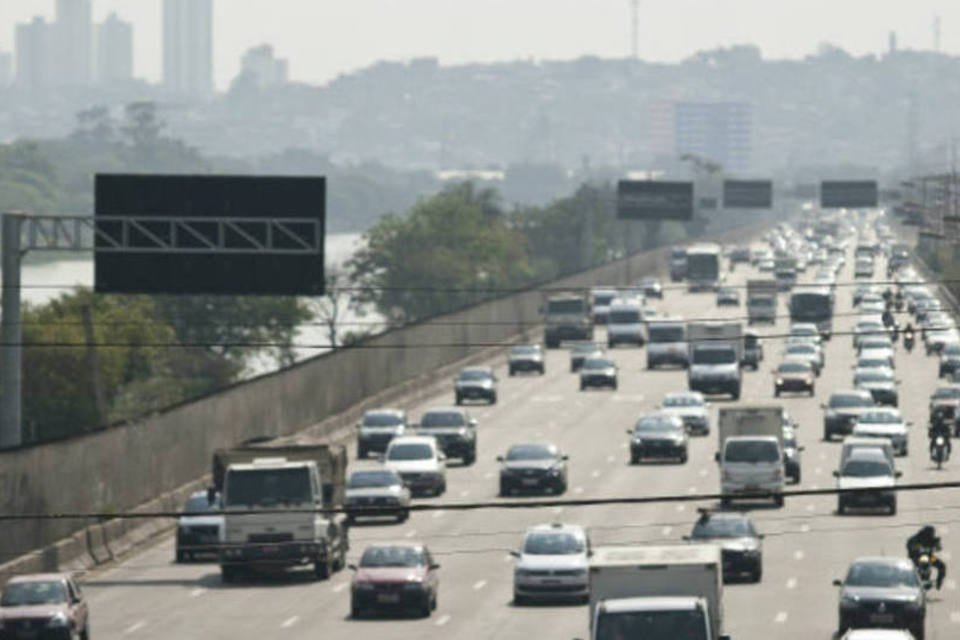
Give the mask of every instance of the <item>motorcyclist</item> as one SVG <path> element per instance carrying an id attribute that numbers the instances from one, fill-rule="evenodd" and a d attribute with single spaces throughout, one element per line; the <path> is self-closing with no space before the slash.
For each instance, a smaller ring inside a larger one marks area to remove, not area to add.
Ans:
<path id="1" fill-rule="evenodd" d="M 904 339 L 905 344 L 909 343 L 911 344 L 907 348 L 912 348 L 912 343 L 915 339 L 915 332 L 912 323 L 908 321 L 902 331 Z"/>
<path id="2" fill-rule="evenodd" d="M 936 534 L 935 528 L 930 525 L 925 525 L 915 534 L 908 539 L 906 547 L 908 555 L 914 564 L 918 564 L 920 556 L 931 551 L 939 551 L 942 547 L 940 538 Z M 938 590 L 941 588 L 946 575 L 946 564 L 938 557 L 931 559 L 931 565 L 937 569 L 937 577 L 936 586 Z"/>
<path id="3" fill-rule="evenodd" d="M 889 309 L 893 296 L 893 293 L 890 287 L 887 287 L 884 291 L 882 295 L 883 299 Z"/>
<path id="4" fill-rule="evenodd" d="M 889 307 L 884 310 L 882 314 L 882 321 L 885 327 L 892 327 L 895 322 L 894 316 Z"/>
<path id="5" fill-rule="evenodd" d="M 937 437 L 943 437 L 946 447 L 947 457 L 948 459 L 952 451 L 952 447 L 950 439 L 951 433 L 951 425 L 952 419 L 947 415 L 941 413 L 936 415 L 928 429 L 928 434 L 930 445 L 930 451 L 932 456 Z"/>

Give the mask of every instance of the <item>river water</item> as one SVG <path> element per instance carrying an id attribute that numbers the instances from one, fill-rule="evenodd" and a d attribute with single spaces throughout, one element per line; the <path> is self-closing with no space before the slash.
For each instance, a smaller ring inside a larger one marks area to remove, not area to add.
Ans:
<path id="1" fill-rule="evenodd" d="M 22 270 L 22 301 L 34 304 L 42 304 L 79 286 L 93 288 L 94 269 L 92 259 L 70 259 L 45 262 L 32 262 L 28 259 Z M 330 340 L 325 327 L 320 325 L 319 318 L 299 327 L 295 341 L 297 345 L 296 354 L 298 360 L 327 351 Z M 362 234 L 334 234 L 327 236 L 325 246 L 327 269 L 341 267 L 362 243 Z M 349 301 L 349 294 L 342 294 L 340 300 L 342 311 L 339 317 L 339 331 L 377 330 L 381 327 L 379 317 L 374 314 L 359 318 L 346 308 Z M 249 366 L 248 376 L 266 372 L 275 367 L 269 358 L 256 358 Z"/>

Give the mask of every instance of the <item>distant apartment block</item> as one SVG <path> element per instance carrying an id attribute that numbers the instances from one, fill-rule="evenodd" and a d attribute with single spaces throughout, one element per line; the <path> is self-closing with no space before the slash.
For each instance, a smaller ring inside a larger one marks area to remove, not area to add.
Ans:
<path id="1" fill-rule="evenodd" d="M 129 81 L 133 78 L 133 28 L 131 24 L 118 18 L 116 14 L 111 13 L 96 29 L 96 60 L 97 82 L 106 84 Z"/>
<path id="2" fill-rule="evenodd" d="M 16 54 L 15 69 L 15 81 L 17 86 L 25 90 L 36 90 L 50 86 L 53 80 L 52 64 L 54 60 L 52 48 L 53 38 L 52 26 L 40 17 L 35 17 L 31 22 L 17 25 L 15 35 L 15 50 Z"/>
<path id="3" fill-rule="evenodd" d="M 245 53 L 241 61 L 241 77 L 250 81 L 260 89 L 284 84 L 288 82 L 288 61 L 276 57 L 272 46 L 264 44 L 250 49 Z"/>
<path id="4" fill-rule="evenodd" d="M 53 75 L 53 83 L 57 85 L 90 85 L 93 79 L 93 29 L 91 0 L 56 0 L 56 18 L 53 25 L 54 35 L 52 45 L 53 63 L 51 67 Z"/>
<path id="5" fill-rule="evenodd" d="M 693 154 L 722 164 L 727 173 L 746 174 L 751 167 L 752 109 L 751 104 L 739 102 L 679 102 L 674 104 L 674 150 L 677 157 L 687 154 Z"/>
<path id="6" fill-rule="evenodd" d="M 213 78 L 213 27 L 212 0 L 163 0 L 163 82 L 169 91 L 185 95 L 202 96 L 212 93 L 214 87 Z"/>
<path id="7" fill-rule="evenodd" d="M 6 89 L 13 83 L 13 55 L 7 52 L 0 51 L 0 89 Z"/>

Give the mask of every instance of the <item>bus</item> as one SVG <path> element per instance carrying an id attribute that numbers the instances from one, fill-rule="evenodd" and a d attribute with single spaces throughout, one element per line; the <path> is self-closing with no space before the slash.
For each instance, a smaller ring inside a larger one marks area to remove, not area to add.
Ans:
<path id="1" fill-rule="evenodd" d="M 815 323 L 824 339 L 829 339 L 832 330 L 833 298 L 829 287 L 818 287 L 814 288 L 802 288 L 795 290 L 790 299 L 790 316 L 791 322 Z"/>
<path id="2" fill-rule="evenodd" d="M 720 273 L 720 263 L 721 249 L 719 245 L 712 243 L 703 243 L 690 246 L 687 250 L 687 261 L 686 276 L 688 280 L 688 291 L 714 291 L 719 287 Z"/>

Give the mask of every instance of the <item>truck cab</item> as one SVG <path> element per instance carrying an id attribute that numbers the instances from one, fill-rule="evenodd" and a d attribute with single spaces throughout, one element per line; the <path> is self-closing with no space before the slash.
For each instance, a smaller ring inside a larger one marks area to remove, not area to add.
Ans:
<path id="1" fill-rule="evenodd" d="M 608 347 L 612 348 L 619 344 L 632 344 L 642 347 L 645 342 L 643 327 L 644 322 L 641 303 L 637 300 L 619 298 L 612 301 L 607 314 L 607 335 Z"/>
<path id="2" fill-rule="evenodd" d="M 544 310 L 545 318 L 545 332 L 544 337 L 547 348 L 558 348 L 564 340 L 593 341 L 593 323 L 591 319 L 592 310 L 586 296 L 579 294 L 563 294 L 549 297 Z"/>
<path id="3" fill-rule="evenodd" d="M 691 391 L 699 391 L 705 394 L 729 394 L 734 400 L 739 399 L 742 385 L 741 366 L 743 347 L 742 329 L 739 323 L 691 323 L 688 327 L 688 335 L 690 350 L 690 364 L 688 372 L 688 386 Z"/>
<path id="4" fill-rule="evenodd" d="M 752 498 L 771 497 L 777 506 L 782 506 L 785 477 L 783 446 L 784 411 L 780 406 L 747 406 L 737 408 L 721 408 L 718 417 L 718 450 L 716 458 L 720 466 L 722 502 L 727 507 L 735 498 Z"/>

